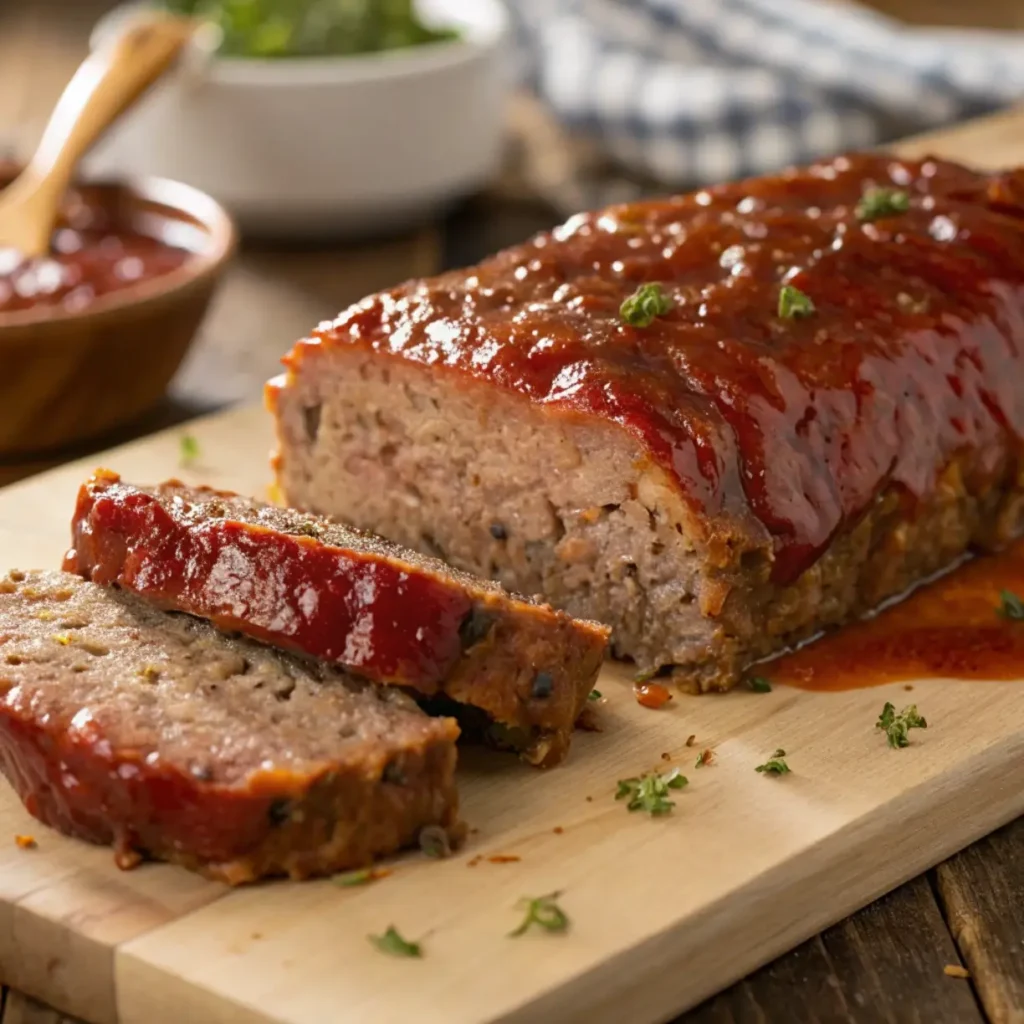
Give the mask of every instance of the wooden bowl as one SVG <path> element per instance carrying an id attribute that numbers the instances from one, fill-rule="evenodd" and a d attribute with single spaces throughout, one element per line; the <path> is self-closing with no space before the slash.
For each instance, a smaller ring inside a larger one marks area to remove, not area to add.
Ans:
<path id="1" fill-rule="evenodd" d="M 81 312 L 41 306 L 22 311 L 0 311 L 0 459 L 34 455 L 86 441 L 139 417 L 159 400 L 188 350 L 236 243 L 236 232 L 228 215 L 212 198 L 187 185 L 161 178 L 130 182 L 98 182 L 77 186 L 75 199 L 101 203 L 112 215 L 115 226 L 124 226 L 191 249 L 193 254 L 176 270 L 99 296 Z M 0 183 L 13 179 L 14 169 L 0 168 Z"/>

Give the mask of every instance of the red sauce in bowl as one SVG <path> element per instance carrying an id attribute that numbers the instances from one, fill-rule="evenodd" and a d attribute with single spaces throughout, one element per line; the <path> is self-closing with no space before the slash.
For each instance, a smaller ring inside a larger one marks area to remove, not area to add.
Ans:
<path id="1" fill-rule="evenodd" d="M 116 211 L 72 193 L 51 241 L 51 253 L 46 257 L 26 259 L 17 250 L 0 247 L 0 315 L 44 307 L 62 315 L 84 311 L 100 297 L 176 271 L 194 254 L 190 247 L 175 245 L 160 238 L 162 224 L 121 223 Z"/>

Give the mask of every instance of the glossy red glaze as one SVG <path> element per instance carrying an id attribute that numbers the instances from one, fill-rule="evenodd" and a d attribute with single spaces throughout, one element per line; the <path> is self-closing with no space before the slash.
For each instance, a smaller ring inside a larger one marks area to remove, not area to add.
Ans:
<path id="1" fill-rule="evenodd" d="M 45 258 L 26 260 L 16 250 L 0 248 L 0 314 L 40 307 L 58 307 L 64 312 L 77 312 L 85 309 L 99 297 L 169 273 L 181 267 L 191 255 L 189 251 L 116 223 L 112 214 L 98 205 L 81 202 L 70 210 L 71 222 L 55 230 L 51 244 L 51 253 Z"/>
<path id="2" fill-rule="evenodd" d="M 147 491 L 121 485 L 116 474 L 98 474 L 80 489 L 72 526 L 73 544 L 63 567 L 105 585 L 114 581 L 164 607 L 186 611 L 275 645 L 343 664 L 376 681 L 412 686 L 422 693 L 433 693 L 463 652 L 459 629 L 472 606 L 472 599 L 458 587 L 414 567 L 367 552 L 332 547 L 320 541 L 226 518 L 195 519 L 187 501 L 163 501 Z"/>
<path id="3" fill-rule="evenodd" d="M 139 861 L 134 849 L 187 850 L 190 855 L 215 864 L 232 861 L 258 850 L 273 828 L 271 807 L 287 790 L 278 774 L 265 773 L 246 780 L 244 788 L 202 782 L 164 764 L 146 764 L 145 751 L 114 751 L 95 725 L 56 730 L 49 721 L 37 719 L 18 686 L 0 695 L 0 768 L 32 816 L 61 832 L 98 844 L 115 845 L 121 866 L 130 866 Z M 295 787 L 299 794 L 309 780 L 298 780 Z"/>
<path id="4" fill-rule="evenodd" d="M 1024 622 L 1001 615 L 1003 590 L 1024 598 L 1024 541 L 1018 541 L 998 555 L 977 558 L 936 581 L 921 587 L 902 602 L 886 609 L 874 617 L 849 626 L 757 668 L 757 674 L 776 682 L 814 690 L 842 690 L 873 686 L 897 681 L 948 678 L 967 680 L 1024 680 Z"/>
<path id="5" fill-rule="evenodd" d="M 863 514 L 883 488 L 896 484 L 912 497 L 926 496 L 951 456 L 968 449 L 980 480 L 1018 456 L 1024 413 L 1024 172 L 986 177 L 942 161 L 907 162 L 881 155 L 859 155 L 772 177 L 577 216 L 560 228 L 466 270 L 406 286 L 365 299 L 300 343 L 285 362 L 293 366 L 316 346 L 353 344 L 481 378 L 547 406 L 615 421 L 634 433 L 652 458 L 676 477 L 685 498 L 713 526 L 724 520 L 741 525 L 754 544 L 771 538 L 776 582 L 790 582 L 813 562 L 835 534 Z M 662 282 L 675 307 L 645 329 L 621 321 L 619 304 L 643 282 Z M 909 192 L 910 210 L 867 223 L 854 214 L 865 188 L 881 185 Z M 802 320 L 776 315 L 781 284 L 790 282 L 812 298 L 817 312 Z"/>

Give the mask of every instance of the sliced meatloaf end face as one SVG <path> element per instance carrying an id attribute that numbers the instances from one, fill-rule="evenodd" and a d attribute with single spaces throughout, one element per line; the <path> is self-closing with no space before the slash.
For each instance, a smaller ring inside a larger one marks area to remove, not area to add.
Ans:
<path id="1" fill-rule="evenodd" d="M 0 580 L 0 768 L 35 817 L 66 834 L 115 847 L 120 865 L 129 867 L 143 855 L 172 862 L 233 885 L 280 874 L 299 879 L 361 866 L 415 842 L 422 828 L 437 825 L 459 838 L 454 777 L 458 728 L 452 720 L 429 718 L 397 690 L 379 690 L 342 672 L 324 669 L 252 642 L 228 637 L 192 617 L 158 611 L 132 595 L 57 572 L 13 573 Z"/>
<path id="2" fill-rule="evenodd" d="M 297 361 L 287 385 L 271 383 L 267 397 L 278 418 L 279 446 L 276 463 L 279 486 L 289 504 L 345 519 L 525 593 L 538 593 L 570 614 L 613 624 L 615 653 L 635 658 L 639 668 L 676 664 L 707 665 L 709 682 L 729 640 L 714 619 L 728 588 L 710 566 L 701 528 L 665 477 L 628 433 L 613 424 L 548 410 L 459 374 L 448 374 L 351 346 L 329 349 L 311 345 Z"/>
<path id="3" fill-rule="evenodd" d="M 442 561 L 338 522 L 234 494 L 170 481 L 150 489 L 122 482 L 115 472 L 100 469 L 80 489 L 64 568 L 97 583 L 113 584 L 138 594 L 156 606 L 207 618 L 224 630 L 241 632 L 269 644 L 341 666 L 372 682 L 403 687 L 412 695 L 457 716 L 496 745 L 518 751 L 527 762 L 548 768 L 566 756 L 575 725 L 600 670 L 608 640 L 608 628 L 505 591 L 497 583 L 458 571 Z"/>

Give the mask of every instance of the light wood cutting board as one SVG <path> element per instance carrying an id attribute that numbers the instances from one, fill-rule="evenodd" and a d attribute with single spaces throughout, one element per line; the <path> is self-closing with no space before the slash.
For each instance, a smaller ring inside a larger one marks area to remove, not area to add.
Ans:
<path id="1" fill-rule="evenodd" d="M 648 711 L 635 704 L 626 671 L 609 665 L 601 681 L 603 733 L 579 734 L 567 765 L 543 774 L 502 755 L 467 749 L 460 772 L 465 817 L 475 830 L 460 855 L 438 863 L 413 854 L 395 861 L 395 874 L 368 887 L 344 889 L 328 881 L 228 890 L 176 868 L 150 864 L 128 874 L 115 869 L 109 851 L 62 838 L 34 822 L 0 783 L 0 980 L 96 1024 L 231 1024 L 367 1022 L 656 1021 L 681 1011 L 1024 811 L 1024 684 L 919 681 L 910 695 L 899 686 L 821 696 L 778 687 L 771 693 L 675 699 L 666 711 Z M 107 464 L 131 480 L 152 481 L 174 475 L 261 495 L 266 490 L 270 426 L 261 409 L 254 406 L 204 421 L 189 430 L 199 438 L 202 463 L 185 473 L 178 467 L 179 431 L 172 431 L 0 491 L 0 567 L 55 566 L 61 556 L 76 487 L 94 464 Z M 1024 113 L 1003 116 L 907 145 L 993 167 L 1024 162 Z M 677 763 L 691 779 L 671 815 L 655 819 L 631 813 L 613 799 L 617 779 Z M 567 935 L 533 934 L 511 940 L 517 899 L 556 891 L 572 923 Z M 885 700 L 917 703 L 930 722 L 906 750 L 890 750 L 873 724 Z M 391 924 L 425 946 L 423 961 L 388 959 L 366 940 Z M 793 774 L 777 779 L 753 771 L 779 745 L 787 750 Z M 39 848 L 22 851 L 12 841 L 16 833 L 35 834 Z M 716 752 L 712 765 L 694 769 L 695 756 L 707 746 Z M 490 863 L 493 853 L 522 858 L 512 863 Z"/>

